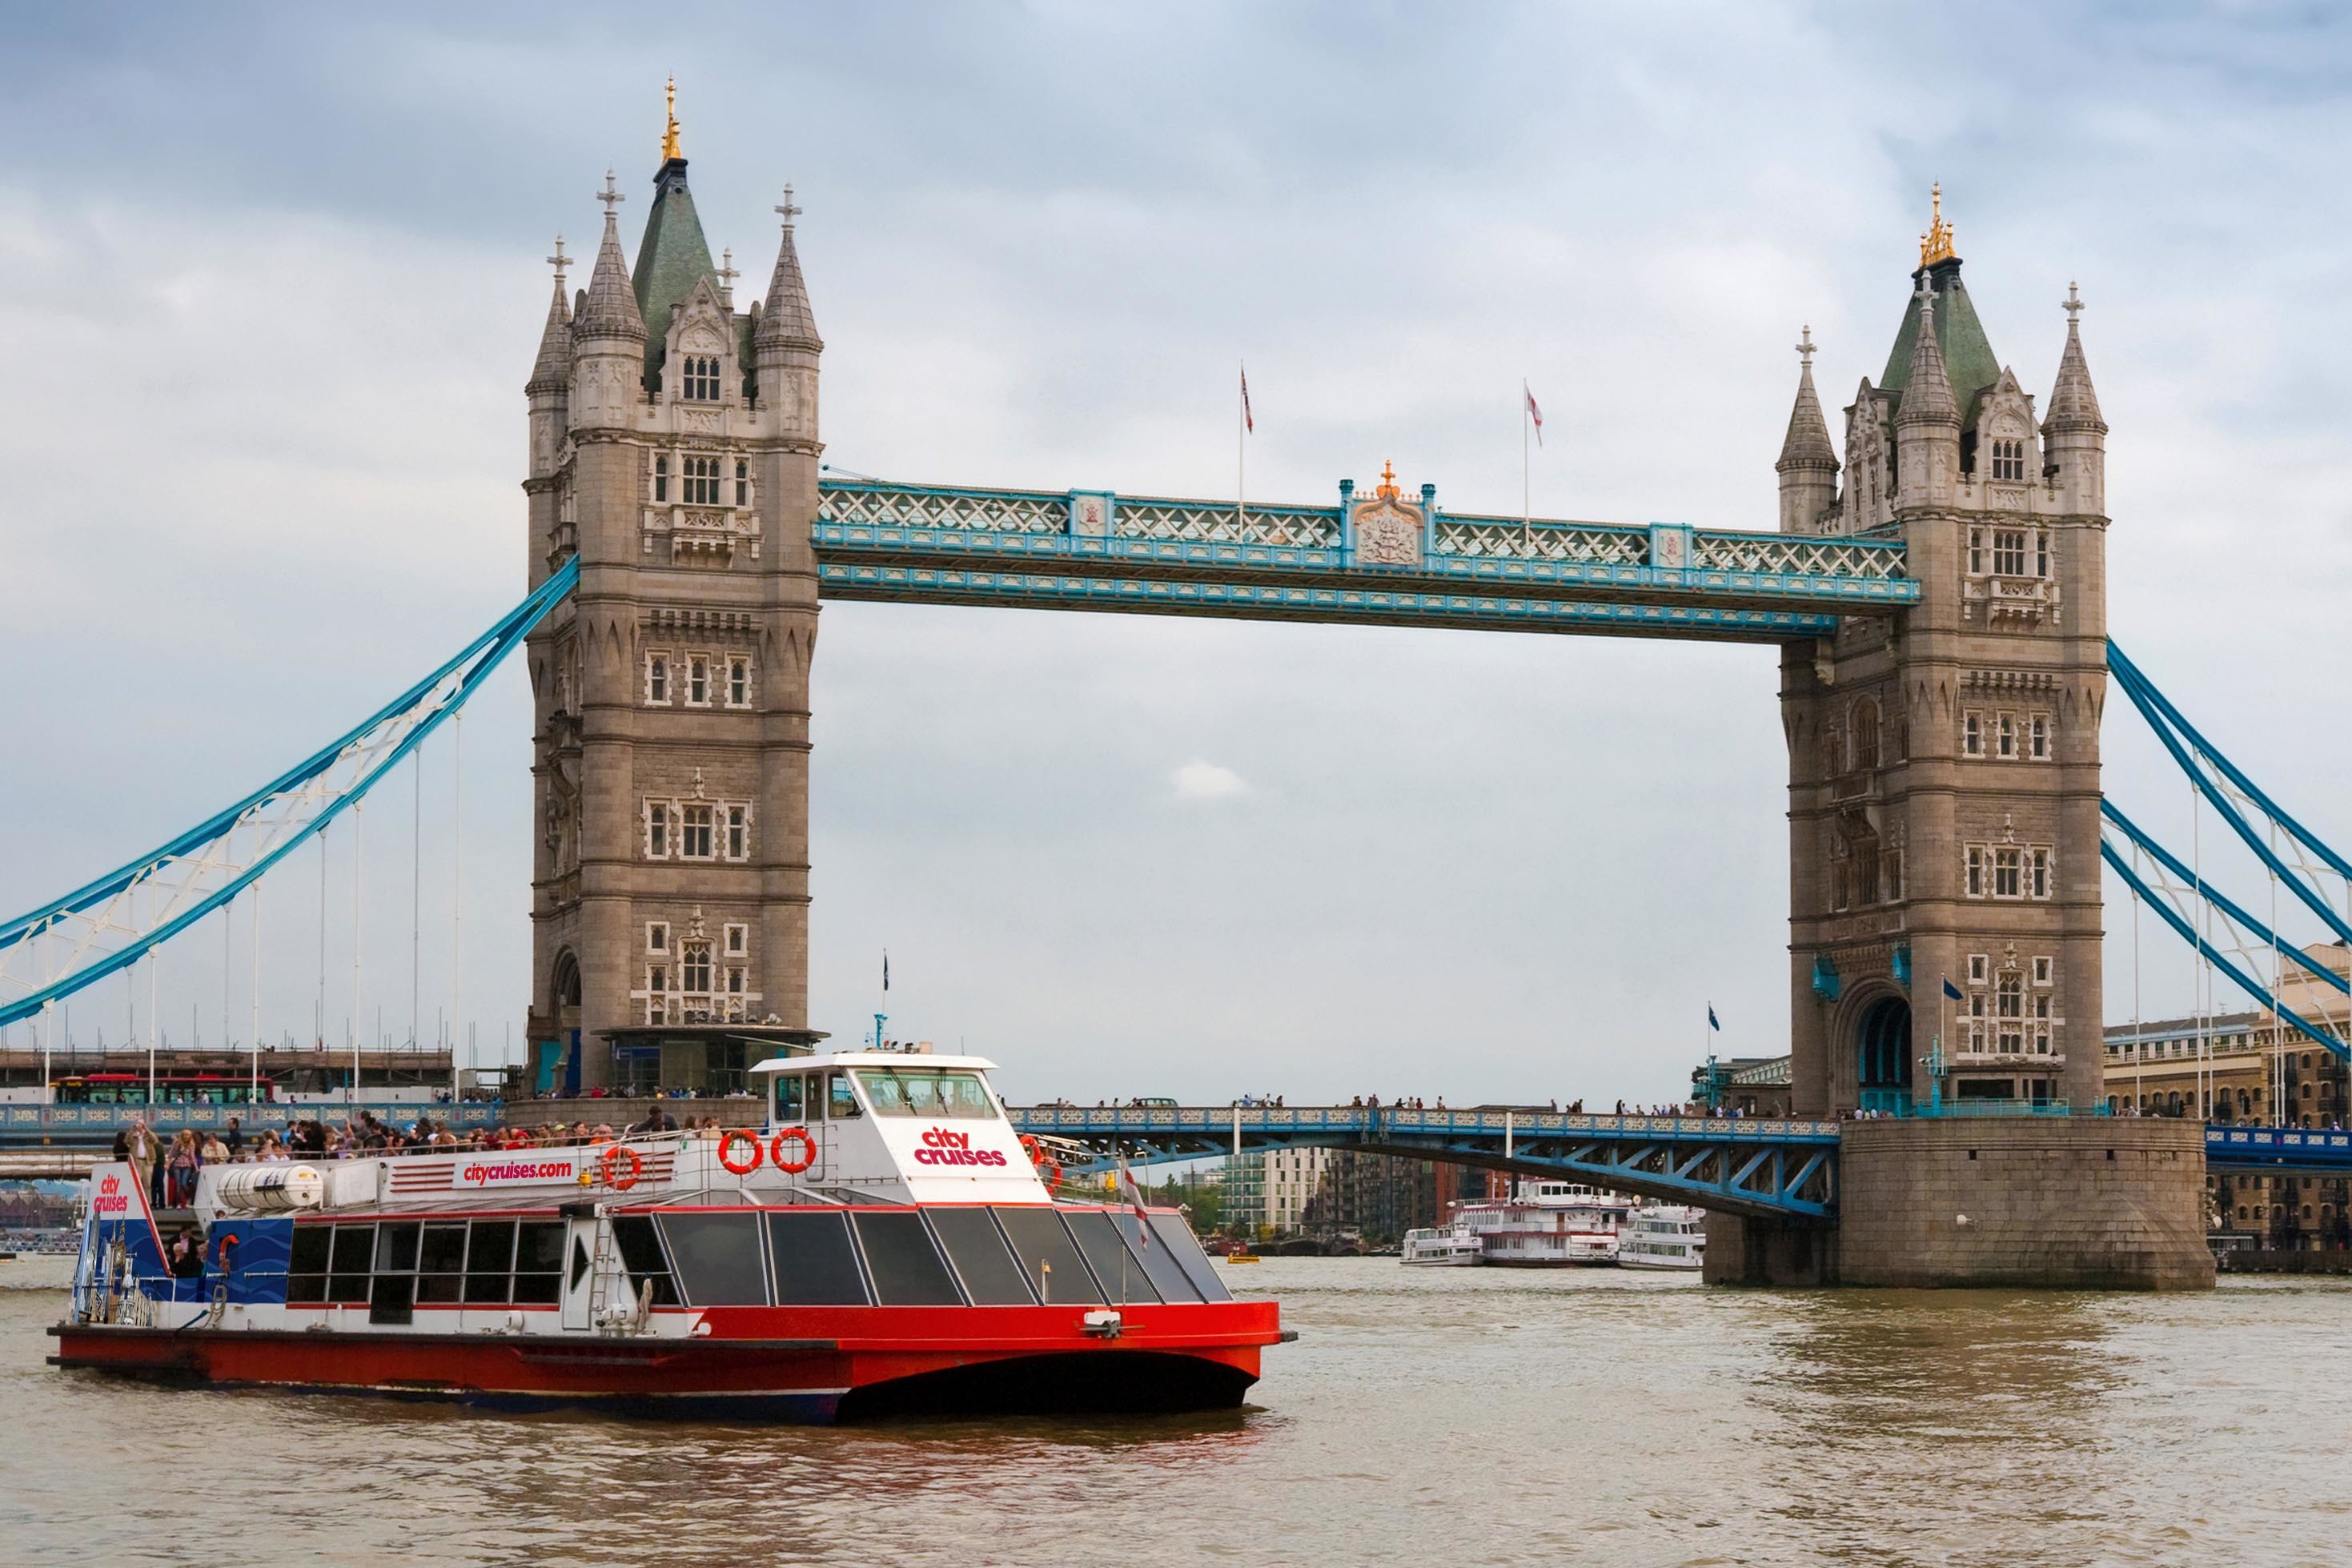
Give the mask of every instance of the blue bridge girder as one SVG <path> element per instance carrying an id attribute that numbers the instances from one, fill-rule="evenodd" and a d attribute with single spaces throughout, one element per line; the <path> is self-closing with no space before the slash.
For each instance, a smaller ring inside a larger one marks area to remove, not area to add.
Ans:
<path id="1" fill-rule="evenodd" d="M 1097 1158 L 1065 1172 L 1107 1169 L 1116 1156 L 1153 1163 L 1278 1148 L 1314 1146 L 1438 1160 L 1526 1175 L 1573 1178 L 1609 1189 L 1746 1216 L 1827 1222 L 1835 1217 L 1839 1123 L 1800 1119 L 1617 1116 L 1538 1111 L 1373 1109 L 1365 1107 L 1042 1107 L 1012 1111 L 1018 1131 L 1096 1150 Z"/>
<path id="2" fill-rule="evenodd" d="M 1841 614 L 1896 612 L 1919 600 L 1901 540 L 1878 537 L 1822 537 L 1448 514 L 1435 507 L 1433 489 L 1397 501 L 1418 534 L 1373 549 L 1356 538 L 1351 500 L 1326 507 L 1117 496 L 1113 492 L 987 489 L 825 479 L 814 534 L 823 598 L 1778 643 L 1832 634 Z"/>
<path id="3" fill-rule="evenodd" d="M 2316 1175 L 2352 1176 L 2352 1132 L 2230 1124 L 2207 1125 L 2206 1157 L 2209 1173 L 2217 1175 L 2254 1174 L 2284 1171 Z"/>

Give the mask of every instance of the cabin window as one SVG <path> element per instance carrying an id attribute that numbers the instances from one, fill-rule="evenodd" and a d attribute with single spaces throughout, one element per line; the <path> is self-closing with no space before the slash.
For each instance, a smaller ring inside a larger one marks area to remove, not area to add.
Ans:
<path id="1" fill-rule="evenodd" d="M 516 1303 L 553 1304 L 560 1299 L 565 1227 L 561 1221 L 536 1221 L 520 1223 L 518 1233 L 512 1300 Z"/>
<path id="2" fill-rule="evenodd" d="M 1142 1221 L 1130 1210 L 1111 1211 L 1109 1218 L 1128 1249 L 1129 1256 L 1140 1264 L 1162 1300 L 1175 1302 L 1197 1302 L 1202 1297 L 1168 1248 L 1142 1234 Z"/>
<path id="3" fill-rule="evenodd" d="M 366 1301 L 374 1241 L 374 1225 L 342 1225 L 335 1227 L 328 1299 L 335 1303 L 354 1303 Z"/>
<path id="4" fill-rule="evenodd" d="M 453 1305 L 461 1303 L 467 1228 L 465 1222 L 429 1225 L 424 1226 L 418 1261 L 417 1302 L 428 1304 Z"/>
<path id="5" fill-rule="evenodd" d="M 865 1305 L 869 1301 L 844 1213 L 831 1210 L 807 1209 L 770 1212 L 767 1217 L 777 1305 Z"/>
<path id="6" fill-rule="evenodd" d="M 932 1306 L 962 1304 L 956 1284 L 917 1210 L 901 1209 L 887 1211 L 858 1211 L 852 1218 L 874 1288 L 877 1303 L 885 1306 Z"/>
<path id="7" fill-rule="evenodd" d="M 1045 1207 L 998 1207 L 992 1210 L 1001 1225 L 1029 1282 L 1039 1291 L 1046 1304 L 1102 1305 L 1105 1300 L 1055 1209 Z"/>
<path id="8" fill-rule="evenodd" d="M 1204 1301 L 1223 1301 L 1233 1299 L 1183 1218 L 1177 1214 L 1154 1214 L 1150 1218 L 1154 1236 L 1181 1267 Z"/>
<path id="9" fill-rule="evenodd" d="M 767 1301 L 756 1215 L 748 1213 L 667 1214 L 658 1218 L 688 1305 L 698 1307 L 717 1305 L 763 1305 Z"/>
<path id="10" fill-rule="evenodd" d="M 369 1322 L 381 1324 L 405 1324 L 413 1321 L 420 1224 L 389 1222 L 378 1225 L 373 1281 L 371 1285 Z"/>
<path id="11" fill-rule="evenodd" d="M 516 1224 L 511 1221 L 477 1221 L 472 1225 L 467 1248 L 464 1295 L 467 1305 L 502 1305 L 508 1301 L 514 1253 Z"/>
<path id="12" fill-rule="evenodd" d="M 834 1121 L 855 1119 L 862 1116 L 864 1113 L 856 1096 L 846 1073 L 835 1072 L 828 1075 L 826 1112 L 826 1119 Z"/>
<path id="13" fill-rule="evenodd" d="M 1118 1302 L 1158 1302 L 1160 1299 L 1141 1265 L 1118 1234 L 1107 1211 L 1099 1209 L 1063 1215 L 1102 1289 Z"/>
<path id="14" fill-rule="evenodd" d="M 966 1293 L 974 1305 L 1027 1305 L 1036 1301 L 1028 1280 L 986 1208 L 958 1207 L 930 1209 L 927 1214 L 933 1231 L 960 1277 Z"/>
<path id="15" fill-rule="evenodd" d="M 641 1216 L 622 1216 L 613 1219 L 613 1235 L 625 1269 L 629 1275 L 633 1295 L 643 1300 L 647 1284 L 652 1286 L 651 1304 L 658 1306 L 675 1306 L 678 1301 L 667 1260 L 651 1218 Z"/>
<path id="16" fill-rule="evenodd" d="M 892 1069 L 860 1069 L 857 1075 L 877 1116 L 919 1116 L 936 1119 L 993 1119 L 996 1112 L 977 1073 L 967 1071 L 929 1071 Z"/>
<path id="17" fill-rule="evenodd" d="M 289 1260 L 288 1301 L 291 1303 L 317 1303 L 328 1301 L 327 1282 L 333 1233 L 331 1226 L 298 1224 L 294 1227 Z"/>
<path id="18" fill-rule="evenodd" d="M 775 1113 L 777 1121 L 802 1121 L 804 1115 L 803 1076 L 796 1074 L 779 1074 L 775 1087 Z"/>

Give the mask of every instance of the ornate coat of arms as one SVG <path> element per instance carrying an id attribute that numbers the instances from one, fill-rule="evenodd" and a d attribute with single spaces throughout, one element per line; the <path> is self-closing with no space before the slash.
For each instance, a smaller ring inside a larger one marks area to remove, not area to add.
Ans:
<path id="1" fill-rule="evenodd" d="M 1355 558 L 1360 564 L 1417 567 L 1423 561 L 1426 521 L 1423 507 L 1404 499 L 1394 483 L 1393 465 L 1385 465 L 1381 483 L 1370 498 L 1354 504 L 1350 519 L 1355 541 Z"/>

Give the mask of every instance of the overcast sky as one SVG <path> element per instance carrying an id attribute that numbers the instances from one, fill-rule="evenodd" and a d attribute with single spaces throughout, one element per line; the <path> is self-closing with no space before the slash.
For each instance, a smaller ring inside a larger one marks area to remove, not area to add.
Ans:
<path id="1" fill-rule="evenodd" d="M 697 204 L 754 289 L 772 261 L 779 189 L 793 182 L 823 360 L 829 460 L 901 478 L 1224 497 L 1234 485 L 1234 365 L 1250 364 L 1253 497 L 1322 503 L 1388 461 L 1457 510 L 1517 508 L 1521 377 L 1549 420 L 1531 482 L 1538 515 L 1767 529 L 1803 324 L 1832 406 L 1884 364 L 1937 180 L 1995 351 L 2046 400 L 2072 279 L 2108 422 L 2112 629 L 2154 678 L 2326 834 L 2352 841 L 2352 680 L 2342 607 L 2352 581 L 2345 175 L 2352 26 L 2322 5 L 1211 5 L 751 6 L 17 9 L 0 61 L 1 583 L 6 584 L 0 904 L 10 914 L 143 850 L 283 768 L 440 661 L 522 591 L 524 402 L 555 233 L 591 253 L 608 164 L 635 248 L 673 70 Z M 1769 649 L 849 604 L 827 607 L 815 676 L 814 1020 L 846 1038 L 867 1027 L 887 945 L 894 1030 L 991 1052 L 1013 1093 L 1663 1099 L 1681 1092 L 1715 1004 L 1726 1053 L 1778 1052 L 1787 1042 L 1785 768 Z M 509 670 L 464 725 L 465 1016 L 493 1056 L 528 1000 L 528 700 Z M 410 792 L 400 779 L 369 808 L 362 1012 L 404 1034 L 409 1015 Z M 319 863 L 306 852 L 264 896 L 264 1033 L 307 1032 L 319 978 Z M 424 1030 L 449 998 L 450 753 L 426 751 Z M 2119 704 L 2106 728 L 2109 795 L 2185 841 L 2185 794 Z M 224 967 L 217 922 L 163 965 L 165 1022 L 218 1037 Z M 330 1032 L 352 1012 L 350 833 L 328 860 Z M 2189 965 L 2148 921 L 2144 1007 L 2185 1004 Z M 2110 902 L 2110 1017 L 2133 1008 L 2128 903 Z M 121 1038 L 122 985 L 77 999 L 74 1032 Z M 228 1010 L 246 1030 L 243 930 Z"/>

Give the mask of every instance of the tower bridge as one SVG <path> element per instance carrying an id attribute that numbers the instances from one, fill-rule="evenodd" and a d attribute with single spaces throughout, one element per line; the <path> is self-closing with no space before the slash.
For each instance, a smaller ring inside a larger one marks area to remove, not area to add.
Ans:
<path id="1" fill-rule="evenodd" d="M 826 599 L 1743 642 L 1777 649 L 1789 770 L 1791 1120 L 1776 1142 L 1754 1127 L 1505 1129 L 1367 1121 L 1240 1135 L 1335 1138 L 1546 1168 L 1606 1169 L 1639 1191 L 1711 1184 L 1721 1269 L 1757 1279 L 2030 1279 L 2171 1285 L 2210 1280 L 2198 1209 L 2205 1134 L 2194 1124 L 2099 1117 L 2103 855 L 2121 865 L 2148 846 L 2103 838 L 2099 729 L 2107 689 L 2104 422 L 2069 287 L 2046 406 L 1991 349 L 1938 204 L 1899 302 L 1888 279 L 1892 344 L 1876 379 L 1859 378 L 1833 441 L 1807 334 L 1778 462 L 1774 528 L 1752 530 L 1453 513 L 1432 483 L 1341 481 L 1323 503 L 1283 504 L 824 478 L 818 411 L 823 340 L 799 254 L 790 186 L 765 293 L 739 305 L 732 266 L 713 267 L 672 121 L 634 261 L 623 246 L 614 177 L 587 286 L 572 291 L 562 246 L 527 400 L 525 601 L 456 662 L 236 809 L 0 930 L 0 1023 L 33 1017 L 228 902 L 379 779 L 520 641 L 534 698 L 530 1068 L 541 1090 L 626 1092 L 734 1083 L 754 1055 L 808 1047 L 809 775 L 819 609 Z M 2045 1200 L 2120 1189 L 2130 1192 L 2092 1227 L 2051 1229 Z M 2193 731 L 2181 763 L 2217 802 L 2243 782 Z M 1180 1153 L 1202 1128 L 1087 1130 Z M 2304 872 L 2352 870 L 2309 835 Z M 2203 924 L 2175 925 L 2210 957 Z M 2342 1031 L 2305 1029 L 2340 1055 Z"/>

